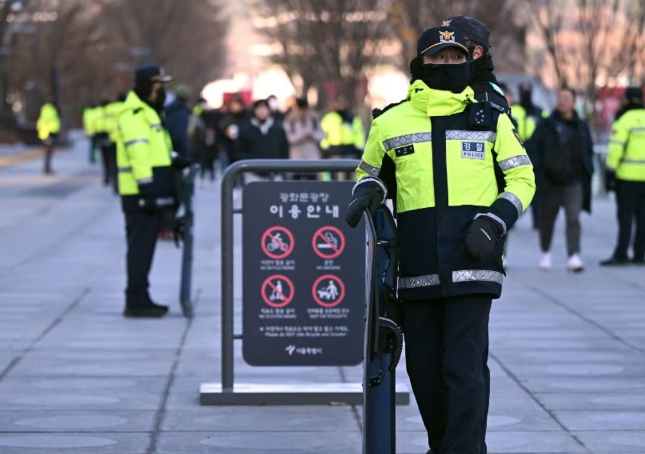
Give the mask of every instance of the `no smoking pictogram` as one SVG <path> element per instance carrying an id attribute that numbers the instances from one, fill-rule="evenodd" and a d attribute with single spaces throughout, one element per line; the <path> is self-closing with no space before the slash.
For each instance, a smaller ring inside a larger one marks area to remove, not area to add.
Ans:
<path id="1" fill-rule="evenodd" d="M 345 239 L 343 233 L 338 228 L 331 226 L 327 226 L 317 230 L 313 237 L 312 246 L 318 256 L 324 259 L 333 259 L 338 257 L 343 251 L 345 247 Z"/>
<path id="2" fill-rule="evenodd" d="M 261 291 L 263 299 L 267 305 L 276 308 L 281 308 L 286 306 L 293 300 L 294 292 L 294 287 L 292 282 L 287 277 L 280 275 L 275 275 L 268 278 L 263 282 Z"/>
<path id="3" fill-rule="evenodd" d="M 341 279 L 333 275 L 325 275 L 320 277 L 314 282 L 312 290 L 313 297 L 317 304 L 325 308 L 332 308 L 340 304 L 344 298 L 345 294 L 345 287 Z"/>
<path id="4" fill-rule="evenodd" d="M 286 258 L 294 249 L 294 237 L 288 229 L 278 226 L 269 228 L 263 235 L 261 243 L 264 253 L 268 256 L 277 260 Z"/>

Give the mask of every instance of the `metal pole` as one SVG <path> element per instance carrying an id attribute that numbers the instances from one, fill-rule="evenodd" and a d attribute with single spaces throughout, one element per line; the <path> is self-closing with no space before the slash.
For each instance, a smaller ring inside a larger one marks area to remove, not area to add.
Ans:
<path id="1" fill-rule="evenodd" d="M 355 170 L 360 161 L 355 159 L 309 160 L 256 159 L 239 161 L 229 166 L 224 174 L 222 179 L 221 210 L 221 309 L 221 364 L 222 392 L 233 392 L 234 382 L 234 217 L 233 194 L 235 179 L 241 174 L 248 172 L 295 172 L 310 173 L 326 171 L 333 172 L 350 172 Z"/>

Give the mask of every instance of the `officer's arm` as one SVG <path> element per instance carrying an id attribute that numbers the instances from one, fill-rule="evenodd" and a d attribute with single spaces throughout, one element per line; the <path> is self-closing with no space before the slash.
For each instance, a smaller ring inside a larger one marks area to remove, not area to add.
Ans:
<path id="1" fill-rule="evenodd" d="M 499 166 L 504 173 L 505 185 L 504 191 L 491 206 L 489 212 L 484 214 L 491 217 L 502 224 L 504 228 L 504 233 L 510 229 L 532 201 L 536 188 L 533 167 L 517 132 L 506 114 L 501 114 L 498 121 L 496 141 L 494 147 L 496 151 L 495 157 Z"/>
<path id="2" fill-rule="evenodd" d="M 134 178 L 139 186 L 152 183 L 153 181 L 153 174 L 149 159 L 150 149 L 149 134 L 150 128 L 144 119 L 143 112 L 133 113 L 121 116 L 119 120 L 119 127 L 125 150 L 128 156 Z"/>
<path id="3" fill-rule="evenodd" d="M 356 176 L 357 182 L 355 187 L 366 182 L 372 181 L 378 183 L 382 189 L 384 194 L 383 201 L 387 196 L 387 188 L 385 183 L 378 178 L 386 151 L 380 138 L 378 130 L 377 121 L 373 120 L 362 158 L 356 171 Z"/>
<path id="4" fill-rule="evenodd" d="M 606 161 L 606 165 L 608 169 L 615 172 L 619 165 L 624 155 L 626 146 L 629 136 L 629 129 L 626 121 L 620 121 L 625 118 L 623 117 L 613 124 L 608 149 L 608 153 Z"/>

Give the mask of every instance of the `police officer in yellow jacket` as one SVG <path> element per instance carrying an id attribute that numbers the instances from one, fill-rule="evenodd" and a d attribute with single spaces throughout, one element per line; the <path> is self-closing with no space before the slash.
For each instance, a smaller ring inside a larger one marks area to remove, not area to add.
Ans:
<path id="1" fill-rule="evenodd" d="M 42 140 L 45 145 L 44 168 L 44 175 L 52 175 L 51 161 L 54 151 L 61 126 L 61 123 L 58 111 L 53 102 L 50 101 L 44 104 L 41 109 L 39 117 L 37 121 L 37 131 L 39 139 Z"/>
<path id="2" fill-rule="evenodd" d="M 631 240 L 633 223 L 637 224 L 633 242 L 633 256 L 630 261 L 635 264 L 645 265 L 645 111 L 643 99 L 643 89 L 636 87 L 629 87 L 625 94 L 627 103 L 625 111 L 613 125 L 606 164 L 607 165 L 606 182 L 607 190 L 615 190 L 618 208 L 617 213 L 619 226 L 618 243 L 611 258 L 602 262 L 602 266 L 623 265 L 629 263 L 628 252 Z"/>
<path id="3" fill-rule="evenodd" d="M 112 185 L 114 192 L 118 192 L 116 153 L 116 149 L 118 140 L 118 126 L 117 121 L 119 116 L 123 109 L 124 103 L 127 95 L 123 93 L 118 95 L 117 100 L 106 105 L 103 110 L 104 116 L 104 126 L 106 136 L 103 145 L 103 151 L 105 158 L 106 173 L 104 181 L 106 185 Z"/>
<path id="4" fill-rule="evenodd" d="M 486 418 L 489 387 L 487 369 L 488 323 L 492 300 L 500 297 L 504 274 L 502 259 L 504 236 L 531 202 L 535 189 L 533 169 L 522 143 L 508 116 L 487 102 L 475 103 L 473 90 L 468 87 L 474 65 L 469 61 L 465 36 L 450 26 L 427 29 L 418 40 L 417 56 L 411 63 L 412 80 L 406 100 L 383 111 L 373 120 L 346 216 L 347 223 L 355 228 L 365 210 L 375 211 L 395 187 L 394 199 L 397 215 L 400 253 L 398 294 L 403 314 L 407 368 L 416 400 L 428 434 L 429 445 L 433 453 L 485 453 Z M 495 166 L 499 166 L 505 177 L 500 183 L 495 176 Z M 394 175 L 385 175 L 382 170 L 388 159 Z"/>
<path id="5" fill-rule="evenodd" d="M 134 89 L 128 94 L 117 122 L 119 132 L 117 146 L 118 186 L 125 216 L 127 240 L 127 283 L 125 316 L 159 317 L 165 315 L 168 308 L 154 303 L 148 293 L 148 277 L 151 267 L 158 234 L 165 210 L 175 210 L 177 203 L 173 182 L 172 153 L 170 138 L 162 122 L 165 93 L 164 84 L 172 80 L 159 66 L 146 66 L 136 71 Z"/>

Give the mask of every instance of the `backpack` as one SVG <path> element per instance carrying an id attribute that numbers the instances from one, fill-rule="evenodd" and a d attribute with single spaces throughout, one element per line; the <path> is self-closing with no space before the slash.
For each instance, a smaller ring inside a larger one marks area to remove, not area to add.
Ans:
<path id="1" fill-rule="evenodd" d="M 561 122 L 548 120 L 545 123 L 554 137 L 553 146 L 544 150 L 544 155 L 542 165 L 543 173 L 548 180 L 556 184 L 566 184 L 571 183 L 574 172 L 574 165 L 571 147 L 568 144 L 571 137 L 571 131 Z"/>

